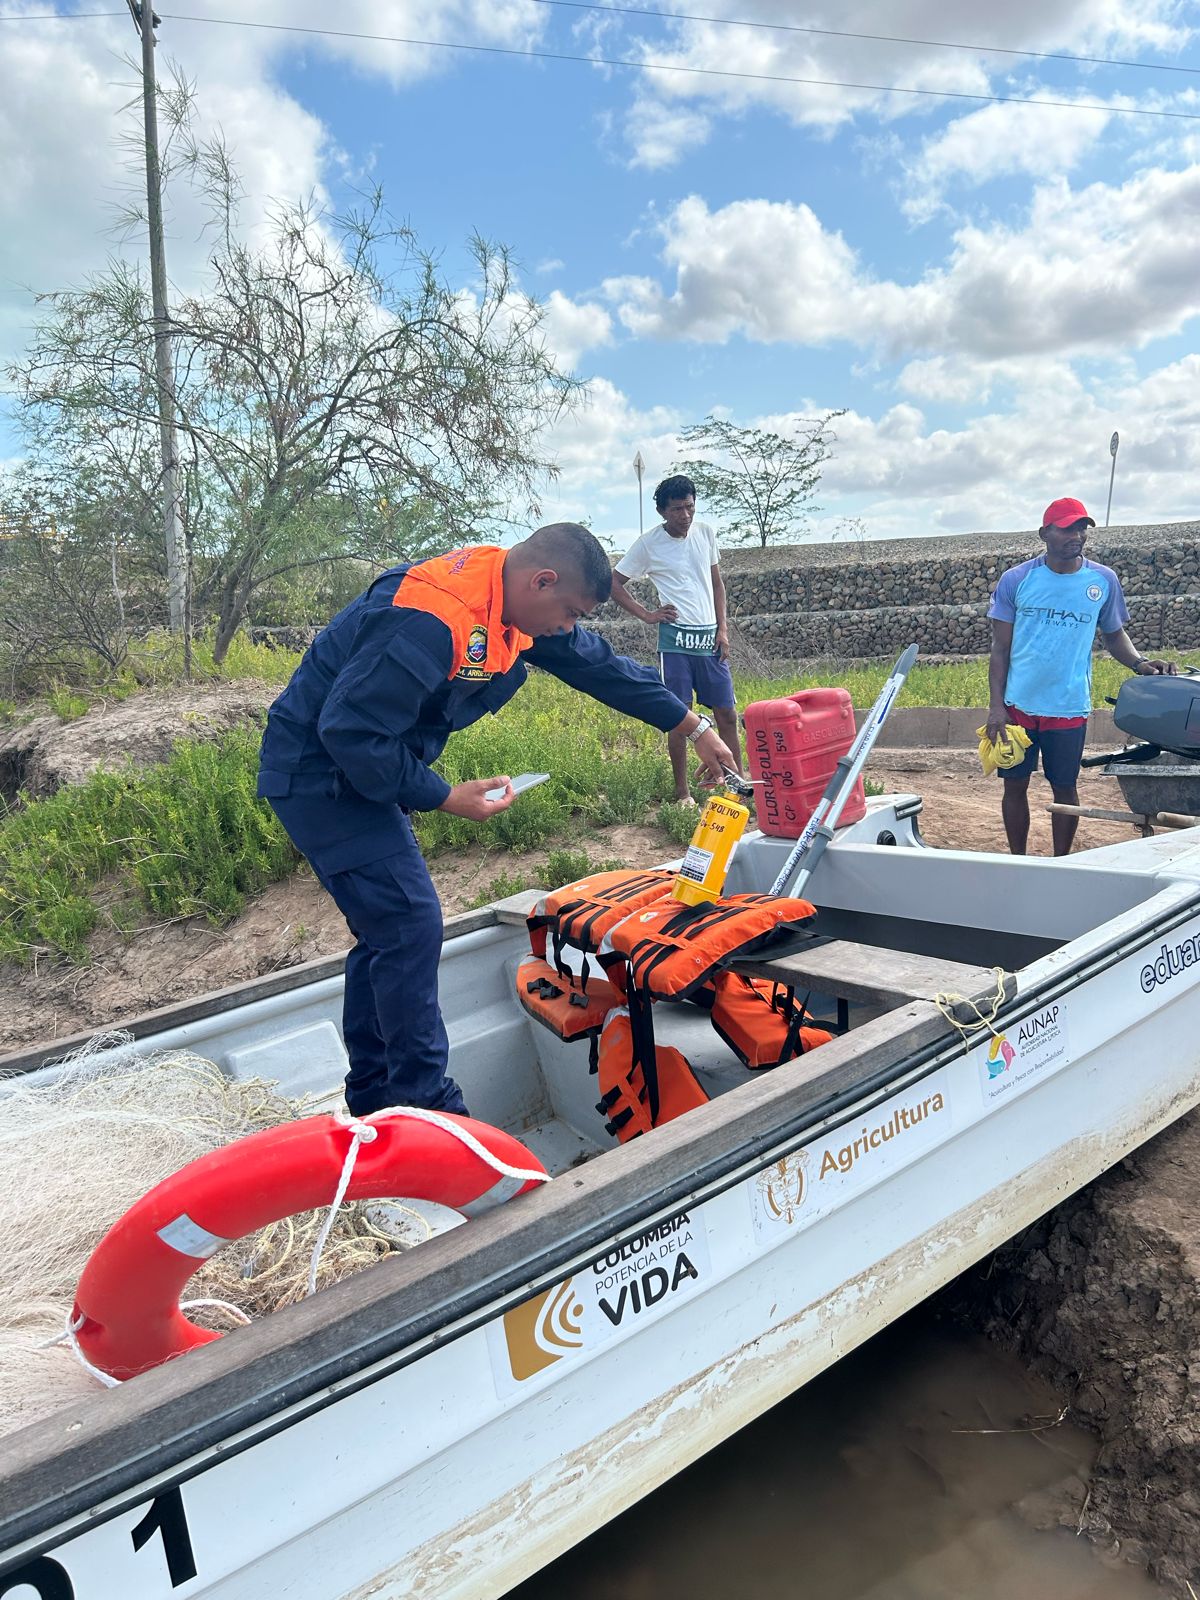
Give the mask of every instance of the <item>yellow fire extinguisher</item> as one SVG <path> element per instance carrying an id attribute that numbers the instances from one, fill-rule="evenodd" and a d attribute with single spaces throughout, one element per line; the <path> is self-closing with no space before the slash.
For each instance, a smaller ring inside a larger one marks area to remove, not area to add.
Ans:
<path id="1" fill-rule="evenodd" d="M 749 809 L 730 794 L 717 793 L 708 799 L 700 815 L 699 821 L 676 876 L 672 891 L 673 897 L 686 904 L 693 905 L 717 899 L 723 888 L 733 850 L 749 820 Z"/>

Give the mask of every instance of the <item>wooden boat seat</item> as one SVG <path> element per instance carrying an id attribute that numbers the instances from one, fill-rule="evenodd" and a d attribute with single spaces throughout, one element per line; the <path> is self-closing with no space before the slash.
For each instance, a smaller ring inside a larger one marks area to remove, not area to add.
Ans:
<path id="1" fill-rule="evenodd" d="M 915 1000 L 931 1000 L 938 992 L 973 997 L 995 992 L 996 980 L 992 969 L 839 939 L 815 940 L 809 945 L 773 959 L 735 962 L 734 970 L 792 986 L 801 994 L 810 991 L 888 1011 Z"/>

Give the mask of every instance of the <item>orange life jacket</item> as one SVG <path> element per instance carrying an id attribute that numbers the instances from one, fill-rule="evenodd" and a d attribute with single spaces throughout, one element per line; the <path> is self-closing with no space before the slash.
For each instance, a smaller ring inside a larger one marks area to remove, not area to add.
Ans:
<path id="1" fill-rule="evenodd" d="M 597 952 L 605 935 L 625 917 L 669 894 L 675 875 L 665 870 L 628 871 L 624 870 L 597 873 L 544 895 L 527 921 L 534 955 L 546 956 L 548 934 L 552 941 L 556 965 L 562 970 L 561 950 L 565 944 L 588 955 Z"/>
<path id="2" fill-rule="evenodd" d="M 815 915 L 814 907 L 805 900 L 754 894 L 736 894 L 695 906 L 683 906 L 672 899 L 651 905 L 615 924 L 607 935 L 610 947 L 628 961 L 630 987 L 638 989 L 647 1000 L 686 998 L 697 992 L 708 978 L 737 958 L 759 953 L 784 940 L 787 933 Z"/>
<path id="3" fill-rule="evenodd" d="M 392 604 L 428 612 L 447 625 L 454 643 L 454 662 L 449 678 L 487 680 L 510 669 L 521 652 L 532 647 L 532 637 L 503 622 L 503 569 L 510 551 L 499 546 L 481 545 L 454 551 L 411 565 L 401 578 Z"/>
<path id="4" fill-rule="evenodd" d="M 592 1041 L 590 1069 L 596 1072 L 598 1055 L 596 1043 L 608 1014 L 623 1002 L 621 994 L 603 978 L 594 976 L 586 980 L 570 974 L 565 977 L 542 959 L 532 956 L 522 961 L 518 969 L 516 987 L 520 1003 L 532 1017 L 567 1043 L 586 1038 Z"/>
<path id="5" fill-rule="evenodd" d="M 683 906 L 669 895 L 675 876 L 668 870 L 600 872 L 544 895 L 528 920 L 533 956 L 518 969 L 518 996 L 527 1011 L 563 1039 L 590 1038 L 593 1071 L 598 1063 L 601 1111 L 608 1132 L 623 1142 L 709 1101 L 684 1054 L 674 1047 L 655 1044 L 651 1004 L 658 999 L 692 1000 L 710 1009 L 716 1031 L 748 1066 L 773 1066 L 830 1039 L 827 1031 L 804 1026 L 804 1014 L 787 990 L 783 1001 L 770 988 L 722 971 L 734 958 L 770 947 L 815 914 L 809 902 L 754 894 L 733 895 L 699 906 Z M 563 959 L 567 946 L 583 953 L 582 972 L 575 975 Z M 589 976 L 588 957 L 598 957 L 605 977 Z"/>
<path id="6" fill-rule="evenodd" d="M 758 979 L 727 971 L 716 974 L 709 1013 L 714 1029 L 748 1068 L 772 1068 L 830 1041 L 833 1035 L 825 1029 L 806 1024 L 806 1012 L 795 1002 L 794 992 L 766 979 Z"/>
<path id="7" fill-rule="evenodd" d="M 622 1144 L 709 1101 L 708 1097 L 681 1051 L 666 1045 L 651 1050 L 649 1071 L 643 1062 L 629 1011 L 621 1008 L 613 1012 L 601 1033 L 599 1047 L 599 1086 L 602 1094 L 596 1109 L 606 1117 L 605 1129 Z"/>

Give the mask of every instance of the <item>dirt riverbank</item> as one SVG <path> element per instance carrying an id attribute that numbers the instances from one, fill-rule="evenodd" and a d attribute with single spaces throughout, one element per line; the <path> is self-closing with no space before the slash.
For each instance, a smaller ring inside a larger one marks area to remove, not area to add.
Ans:
<path id="1" fill-rule="evenodd" d="M 1196 1452 L 1200 1437 L 1200 1199 L 1195 1178 L 1200 1165 L 1200 1115 L 1193 1112 L 1042 1219 L 947 1291 L 943 1304 L 950 1315 L 985 1333 L 1055 1387 L 1073 1420 L 1099 1435 L 1102 1445 L 1087 1482 L 1076 1478 L 1067 1492 L 1024 1508 L 1041 1526 L 1065 1526 L 1096 1541 L 1112 1554 L 1147 1568 L 1169 1594 L 1188 1600 L 1200 1594 L 1200 1480 Z"/>

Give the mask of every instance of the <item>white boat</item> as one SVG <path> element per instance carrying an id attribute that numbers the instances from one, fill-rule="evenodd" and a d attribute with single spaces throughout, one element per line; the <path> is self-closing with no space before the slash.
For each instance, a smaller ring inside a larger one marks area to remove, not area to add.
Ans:
<path id="1" fill-rule="evenodd" d="M 771 968 L 842 1016 L 844 1034 L 779 1070 L 751 1073 L 722 1051 L 706 1027 L 685 1042 L 711 1103 L 621 1147 L 605 1134 L 584 1046 L 566 1046 L 529 1022 L 514 997 L 513 972 L 527 945 L 521 898 L 449 922 L 440 980 L 455 1073 L 475 1116 L 515 1132 L 556 1174 L 550 1183 L 353 1279 L 3 1440 L 0 1450 L 0 1594 L 56 1600 L 163 1600 L 177 1589 L 218 1600 L 394 1600 L 411 1595 L 461 1600 L 498 1596 L 836 1361 L 1200 1100 L 1200 830 L 1132 841 L 1054 861 L 925 849 L 917 830 L 918 798 L 887 797 L 835 839 L 809 887 L 820 936 Z M 186 1045 L 234 1074 L 278 1077 L 289 1092 L 334 1090 L 342 1074 L 339 962 L 327 959 L 134 1023 L 145 1050 Z M 770 884 L 789 845 L 754 834 L 737 851 L 730 890 Z M 968 996 L 984 1009 L 1007 994 L 993 1027 L 964 1033 L 934 996 Z M 51 1049 L 9 1059 L 8 1068 L 45 1071 Z"/>

